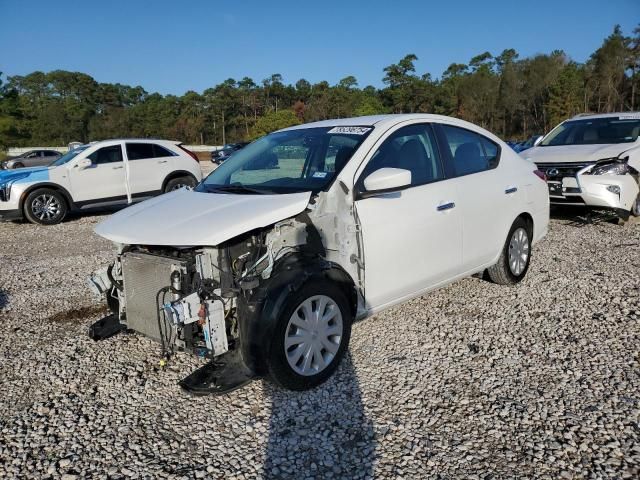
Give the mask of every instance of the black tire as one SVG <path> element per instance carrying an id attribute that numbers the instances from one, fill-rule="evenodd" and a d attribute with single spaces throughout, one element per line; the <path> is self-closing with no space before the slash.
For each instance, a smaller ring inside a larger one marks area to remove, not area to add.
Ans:
<path id="1" fill-rule="evenodd" d="M 167 182 L 165 186 L 164 193 L 166 193 L 186 186 L 189 189 L 193 189 L 197 184 L 196 180 L 190 176 L 181 176 L 172 179 Z"/>
<path id="2" fill-rule="evenodd" d="M 23 212 L 26 219 L 35 224 L 44 225 L 53 225 L 62 222 L 68 213 L 68 206 L 64 196 L 56 190 L 45 188 L 33 190 L 26 198 L 23 207 Z M 43 206 L 47 205 L 47 201 L 49 206 L 47 211 L 43 210 Z"/>
<path id="3" fill-rule="evenodd" d="M 19 162 L 15 163 L 14 163 L 12 168 L 14 169 L 23 168 L 24 168 L 24 164 L 23 164 Z"/>
<path id="4" fill-rule="evenodd" d="M 325 382 L 337 369 L 349 345 L 353 315 L 345 294 L 334 284 L 327 281 L 310 281 L 301 288 L 290 295 L 275 327 L 271 344 L 267 358 L 267 364 L 269 376 L 274 383 L 286 389 L 298 391 L 311 389 Z M 335 354 L 326 367 L 318 373 L 313 375 L 303 375 L 297 372 L 290 366 L 285 353 L 285 339 L 289 325 L 289 321 L 293 314 L 306 300 L 319 295 L 327 296 L 339 307 L 342 318 L 342 333 L 339 346 Z"/>
<path id="5" fill-rule="evenodd" d="M 488 277 L 493 283 L 504 285 L 514 285 L 520 282 L 525 276 L 529 268 L 531 257 L 531 244 L 532 234 L 531 227 L 523 218 L 519 217 L 514 222 L 510 230 L 504 245 L 498 262 L 487 270 Z M 524 267 L 520 271 L 514 272 L 509 261 L 509 254 L 511 241 L 515 233 L 523 231 L 526 235 L 528 247 L 528 254 L 524 263 Z"/>
<path id="6" fill-rule="evenodd" d="M 634 202 L 630 211 L 630 215 L 634 217 L 640 217 L 640 192 Z"/>

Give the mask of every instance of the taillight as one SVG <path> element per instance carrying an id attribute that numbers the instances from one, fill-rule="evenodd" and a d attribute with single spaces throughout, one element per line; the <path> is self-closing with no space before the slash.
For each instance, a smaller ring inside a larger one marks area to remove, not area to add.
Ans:
<path id="1" fill-rule="evenodd" d="M 185 148 L 181 145 L 178 145 L 176 146 L 185 152 L 195 160 L 199 165 L 199 160 L 196 154 L 193 152 Z"/>
<path id="2" fill-rule="evenodd" d="M 547 177 L 545 173 L 543 171 L 537 169 L 532 172 L 542 180 L 546 182 L 547 181 Z"/>

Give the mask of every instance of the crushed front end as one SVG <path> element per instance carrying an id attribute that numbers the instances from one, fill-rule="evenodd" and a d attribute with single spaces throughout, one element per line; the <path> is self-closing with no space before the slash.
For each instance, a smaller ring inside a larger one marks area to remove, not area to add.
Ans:
<path id="1" fill-rule="evenodd" d="M 136 331 L 159 343 L 163 357 L 169 358 L 174 351 L 187 351 L 212 361 L 182 381 L 181 386 L 194 393 L 225 393 L 250 381 L 253 375 L 243 362 L 238 344 L 239 336 L 237 309 L 243 291 L 249 291 L 260 284 L 259 277 L 267 272 L 271 263 L 268 249 L 264 244 L 266 232 L 257 232 L 239 237 L 218 247 L 188 248 L 129 246 L 122 248 L 113 264 L 94 273 L 88 281 L 93 291 L 106 296 L 112 315 L 91 326 L 90 335 L 97 340 L 108 337 L 124 329 Z"/>
<path id="2" fill-rule="evenodd" d="M 536 163 L 537 167 L 546 174 L 549 189 L 550 203 L 558 205 L 579 205 L 613 210 L 619 217 L 624 219 L 628 218 L 630 213 L 637 214 L 640 186 L 639 172 L 630 164 L 628 157 L 603 159 L 597 162 L 569 163 Z"/>

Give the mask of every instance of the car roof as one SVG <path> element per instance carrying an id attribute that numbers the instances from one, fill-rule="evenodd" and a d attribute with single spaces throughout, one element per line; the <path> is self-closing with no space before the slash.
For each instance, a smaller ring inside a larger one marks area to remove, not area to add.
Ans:
<path id="1" fill-rule="evenodd" d="M 568 120 L 592 119 L 603 118 L 616 118 L 621 116 L 632 117 L 640 119 L 640 112 L 632 111 L 630 112 L 621 112 L 599 113 L 584 113 L 576 115 Z"/>
<path id="2" fill-rule="evenodd" d="M 483 132 L 490 137 L 500 140 L 496 135 L 479 126 L 457 118 L 442 115 L 419 113 L 413 113 L 411 114 L 388 114 L 335 119 L 326 120 L 298 125 L 280 130 L 285 131 L 309 128 L 347 126 L 353 126 L 389 128 L 402 122 L 420 120 L 426 122 L 431 122 L 446 123 L 469 129 Z"/>

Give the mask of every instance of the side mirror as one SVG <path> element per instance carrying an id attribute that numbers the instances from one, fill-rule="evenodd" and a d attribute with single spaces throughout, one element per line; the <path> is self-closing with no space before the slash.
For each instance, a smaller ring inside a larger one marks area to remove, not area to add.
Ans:
<path id="1" fill-rule="evenodd" d="M 382 168 L 375 171 L 366 177 L 364 181 L 364 185 L 366 192 L 373 193 L 381 191 L 388 191 L 401 188 L 411 184 L 411 173 L 409 170 L 396 168 Z"/>
<path id="2" fill-rule="evenodd" d="M 540 135 L 534 141 L 533 145 L 534 147 L 536 146 L 543 140 L 544 136 Z"/>
<path id="3" fill-rule="evenodd" d="M 93 164 L 92 160 L 89 158 L 83 158 L 85 159 L 81 159 L 77 164 L 77 166 L 79 170 L 83 170 L 91 167 Z"/>

